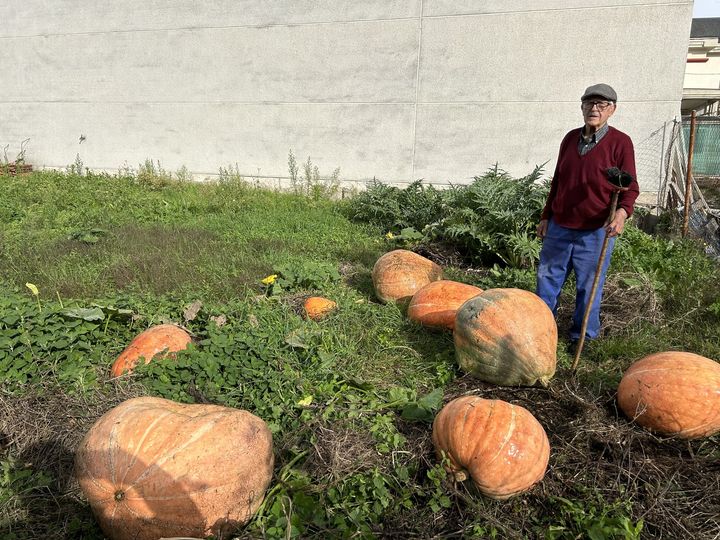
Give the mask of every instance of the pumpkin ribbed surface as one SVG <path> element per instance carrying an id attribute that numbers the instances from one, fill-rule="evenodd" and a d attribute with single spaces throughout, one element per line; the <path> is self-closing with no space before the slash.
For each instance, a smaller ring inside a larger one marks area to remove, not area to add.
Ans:
<path id="1" fill-rule="evenodd" d="M 273 465 L 272 436 L 264 421 L 246 411 L 212 405 L 185 405 L 158 398 L 142 397 L 125 401 L 101 417 L 83 439 L 76 453 L 75 469 L 80 485 L 104 533 L 113 540 L 155 540 L 164 537 L 219 535 L 247 522 L 260 505 L 271 478 Z"/>
<path id="2" fill-rule="evenodd" d="M 117 377 L 126 372 L 131 372 L 143 357 L 145 363 L 149 363 L 154 356 L 164 352 L 163 357 L 171 357 L 173 353 L 185 349 L 192 340 L 189 334 L 184 330 L 172 324 L 162 324 L 150 328 L 136 336 L 117 358 L 111 369 L 111 377 Z"/>
<path id="3" fill-rule="evenodd" d="M 378 259 L 373 267 L 372 278 L 376 295 L 383 303 L 396 302 L 405 303 L 409 301 L 416 292 L 429 283 L 441 279 L 443 274 L 440 266 L 426 258 L 407 250 L 395 250 L 385 254 Z"/>
<path id="4" fill-rule="evenodd" d="M 336 302 L 323 297 L 309 297 L 304 303 L 304 309 L 308 318 L 318 321 L 322 319 L 337 308 Z"/>
<path id="5" fill-rule="evenodd" d="M 408 318 L 422 325 L 433 328 L 453 329 L 458 308 L 467 300 L 483 292 L 480 288 L 471 285 L 449 280 L 439 280 L 428 284 L 417 291 L 410 302 L 408 309 Z"/>
<path id="6" fill-rule="evenodd" d="M 529 489 L 543 478 L 549 461 L 550 445 L 544 429 L 531 413 L 522 407 L 499 400 L 489 400 L 473 396 L 465 396 L 451 401 L 438 413 L 433 424 L 432 439 L 439 460 L 446 456 L 449 461 L 449 470 L 458 481 L 463 481 L 469 476 L 484 495 L 496 499 L 506 499 Z"/>
<path id="7" fill-rule="evenodd" d="M 711 359 L 687 352 L 662 352 L 647 356 L 631 365 L 625 373 L 618 388 L 618 403 L 624 414 L 642 426 L 660 433 L 686 439 L 706 437 L 720 431 L 720 364 Z"/>
<path id="8" fill-rule="evenodd" d="M 484 381 L 506 386 L 521 385 L 533 385 L 538 381 L 545 386 L 555 373 L 558 333 L 553 314 L 544 302 L 534 293 L 518 289 L 489 289 L 465 302 L 458 310 L 455 323 L 454 338 L 457 360 L 462 370 Z"/>

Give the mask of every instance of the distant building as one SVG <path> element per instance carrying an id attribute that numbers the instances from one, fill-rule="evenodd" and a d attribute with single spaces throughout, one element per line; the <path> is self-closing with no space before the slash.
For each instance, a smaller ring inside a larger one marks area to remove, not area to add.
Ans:
<path id="1" fill-rule="evenodd" d="M 700 114 L 720 115 L 720 17 L 693 19 L 683 88 L 682 109 L 683 114 L 688 114 L 694 110 Z"/>

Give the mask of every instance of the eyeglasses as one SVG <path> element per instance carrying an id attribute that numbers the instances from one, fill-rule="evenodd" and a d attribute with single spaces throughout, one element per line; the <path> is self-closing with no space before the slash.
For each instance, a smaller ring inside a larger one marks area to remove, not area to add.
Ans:
<path id="1" fill-rule="evenodd" d="M 601 112 L 607 109 L 612 103 L 608 101 L 583 101 L 581 105 L 583 109 L 589 111 L 593 109 L 593 107 L 597 107 L 597 110 Z"/>

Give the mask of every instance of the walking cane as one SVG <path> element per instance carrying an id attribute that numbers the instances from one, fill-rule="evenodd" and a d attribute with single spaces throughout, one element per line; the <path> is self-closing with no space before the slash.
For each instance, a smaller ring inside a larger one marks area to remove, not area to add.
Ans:
<path id="1" fill-rule="evenodd" d="M 572 367 L 573 372 L 576 370 L 585 339 L 585 334 L 591 309 L 594 301 L 609 240 L 609 233 L 606 231 L 598 261 L 588 303 L 584 315 L 582 323 L 581 332 L 578 342 Z M 614 167 L 606 170 L 608 181 L 613 185 L 613 194 L 610 207 L 610 211 L 608 223 L 612 222 L 615 216 L 619 193 L 628 190 L 633 178 L 631 174 Z"/>

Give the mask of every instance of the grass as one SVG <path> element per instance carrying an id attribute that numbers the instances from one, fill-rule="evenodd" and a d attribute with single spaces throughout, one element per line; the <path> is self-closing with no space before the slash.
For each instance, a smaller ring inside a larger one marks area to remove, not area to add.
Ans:
<path id="1" fill-rule="evenodd" d="M 43 172 L 16 178 L 0 177 L 4 195 L 0 202 L 0 513 L 0 539 L 102 538 L 72 472 L 74 448 L 100 415 L 129 397 L 150 394 L 188 403 L 207 402 L 250 410 L 266 421 L 274 434 L 276 472 L 265 502 L 255 519 L 236 534 L 241 538 L 591 538 L 711 537 L 720 516 L 717 438 L 687 443 L 660 438 L 631 424 L 615 409 L 614 392 L 623 370 L 638 357 L 660 350 L 685 349 L 718 359 L 718 270 L 692 244 L 651 238 L 630 229 L 617 252 L 606 290 L 604 338 L 587 346 L 577 378 L 567 372 L 571 361 L 562 341 L 558 348 L 559 371 L 548 388 L 497 388 L 461 374 L 455 363 L 452 336 L 411 325 L 398 307 L 375 302 L 370 273 L 377 256 L 399 245 L 385 238 L 385 228 L 350 222 L 342 203 L 256 189 L 236 178 L 219 184 L 198 184 L 151 178 L 146 170 L 143 177 Z M 549 433 L 552 451 L 546 478 L 530 492 L 504 503 L 481 497 L 471 485 L 452 483 L 436 460 L 430 439 L 431 420 L 443 402 L 467 393 L 521 404 L 534 414 Z M 109 365 L 137 333 L 150 325 L 170 321 L 184 325 L 194 336 L 194 345 L 171 362 L 152 362 L 130 377 L 110 381 Z M 500 286 L 533 287 L 533 272 L 521 269 L 471 267 L 448 247 L 428 245 L 417 248 L 445 264 L 450 277 L 487 288 Z M 309 294 L 322 294 L 338 302 L 339 310 L 318 324 L 302 317 L 302 302 Z M 285 288 L 269 291 L 260 280 L 271 273 L 279 273 Z M 571 295 L 562 297 L 558 325 L 565 329 L 571 308 Z M 186 315 L 186 308 L 198 299 L 202 305 L 195 316 Z M 40 289 L 37 300 L 26 287 L 28 281 Z M 83 316 L 92 308 L 101 310 L 101 318 Z M 414 192 L 420 202 L 437 194 Z"/>
<path id="2" fill-rule="evenodd" d="M 313 201 L 298 195 L 275 195 L 239 182 L 216 185 L 180 183 L 153 189 L 140 185 L 131 177 L 117 178 L 103 175 L 67 176 L 61 173 L 46 172 L 3 182 L 4 197 L 0 205 L 0 222 L 4 223 L 0 237 L 0 275 L 5 282 L 19 286 L 28 281 L 36 284 L 44 294 L 81 298 L 132 290 L 160 293 L 195 293 L 218 298 L 232 298 L 245 286 L 254 285 L 277 265 L 308 259 L 335 262 L 341 259 L 349 264 L 366 264 L 382 251 L 382 243 L 365 227 L 350 223 L 326 200 Z M 83 239 L 93 230 L 98 231 L 89 241 Z"/>

